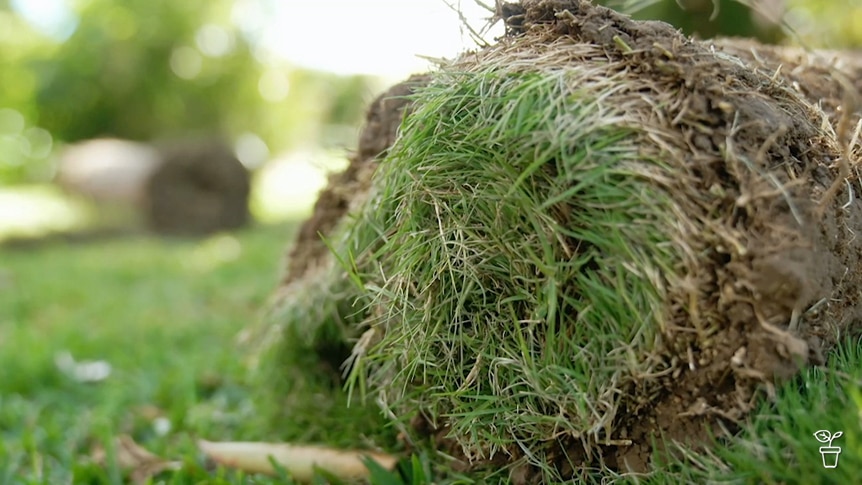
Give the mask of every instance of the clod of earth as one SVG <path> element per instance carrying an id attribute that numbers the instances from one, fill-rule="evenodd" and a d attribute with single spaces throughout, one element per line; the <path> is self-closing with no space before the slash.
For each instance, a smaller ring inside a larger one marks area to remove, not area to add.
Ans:
<path id="1" fill-rule="evenodd" d="M 361 140 L 375 150 L 358 154 L 346 173 L 334 177 L 291 253 L 279 299 L 278 328 L 287 336 L 273 347 L 275 353 L 317 353 L 329 376 L 345 370 L 348 392 L 373 398 L 412 446 L 429 442 L 459 460 L 462 469 L 521 483 L 591 477 L 589 469 L 644 472 L 678 445 L 698 447 L 713 433 L 734 430 L 764 392 L 820 358 L 843 335 L 860 331 L 862 276 L 858 272 L 862 242 L 854 233 L 862 222 L 857 164 L 860 160 L 859 87 L 850 67 L 799 62 L 790 70 L 777 68 L 783 54 L 759 55 L 755 45 L 692 41 L 661 22 L 639 22 L 579 0 L 527 0 L 503 8 L 508 34 L 495 45 L 464 55 L 436 72 L 396 88 L 397 98 L 384 97 L 373 104 L 368 120 L 389 120 L 386 128 L 370 123 Z M 358 175 L 358 159 L 369 169 Z"/>

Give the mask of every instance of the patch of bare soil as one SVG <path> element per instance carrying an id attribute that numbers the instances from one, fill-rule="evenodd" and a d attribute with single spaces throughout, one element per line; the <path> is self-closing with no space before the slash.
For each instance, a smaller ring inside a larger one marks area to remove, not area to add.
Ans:
<path id="1" fill-rule="evenodd" d="M 308 270 L 318 267 L 330 253 L 321 236 L 327 236 L 347 212 L 355 199 L 368 191 L 370 184 L 370 178 L 379 160 L 394 142 L 405 110 L 410 104 L 409 96 L 416 89 L 426 84 L 430 78 L 425 75 L 414 75 L 407 80 L 394 86 L 376 98 L 367 111 L 364 128 L 361 133 L 357 152 L 351 156 L 348 167 L 343 171 L 331 176 L 327 185 L 316 201 L 311 217 L 303 223 L 287 258 L 287 267 L 282 284 L 282 288 L 304 276 Z"/>

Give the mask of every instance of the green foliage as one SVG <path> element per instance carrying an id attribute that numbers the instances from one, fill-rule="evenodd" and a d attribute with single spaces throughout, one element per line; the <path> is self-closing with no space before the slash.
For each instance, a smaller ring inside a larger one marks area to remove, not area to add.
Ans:
<path id="1" fill-rule="evenodd" d="M 787 0 L 789 11 L 786 19 L 800 36 L 799 40 L 810 47 L 819 48 L 857 48 L 862 47 L 862 3 L 858 0 Z"/>
<path id="2" fill-rule="evenodd" d="M 634 18 L 662 20 L 680 29 L 685 33 L 703 38 L 722 36 L 751 37 L 769 43 L 778 43 L 782 42 L 799 43 L 811 48 L 849 48 L 862 46 L 862 4 L 857 0 L 598 0 L 595 2 L 625 12 L 632 13 Z"/>
<path id="3" fill-rule="evenodd" d="M 231 21 L 233 2 L 226 0 L 207 1 L 133 0 L 122 2 L 91 0 L 74 4 L 75 27 L 67 39 L 50 37 L 36 30 L 15 12 L 0 6 L 0 87 L 0 182 L 43 180 L 51 175 L 50 152 L 60 142 L 71 142 L 105 135 L 142 141 L 201 133 L 221 133 L 233 141 L 246 132 L 260 137 L 273 153 L 308 142 L 342 146 L 353 144 L 352 132 L 330 128 L 358 124 L 369 94 L 375 87 L 371 78 L 361 76 L 345 77 L 297 69 L 261 56 L 261 49 Z"/>
<path id="4" fill-rule="evenodd" d="M 104 135 L 112 135 L 135 139 L 147 139 L 161 134 L 187 130 L 223 131 L 235 103 L 246 101 L 256 95 L 246 79 L 253 78 L 260 69 L 249 52 L 249 47 L 226 22 L 224 11 L 227 2 L 198 0 L 183 2 L 132 0 L 121 4 L 102 0 L 93 0 L 85 4 L 79 13 L 81 21 L 72 36 L 60 45 L 50 58 L 35 60 L 25 64 L 39 79 L 35 100 L 40 112 L 39 123 L 62 140 L 78 140 Z M 224 36 L 221 55 L 206 56 L 195 48 L 196 35 L 205 24 Z M 234 95 L 220 102 L 229 92 Z"/>

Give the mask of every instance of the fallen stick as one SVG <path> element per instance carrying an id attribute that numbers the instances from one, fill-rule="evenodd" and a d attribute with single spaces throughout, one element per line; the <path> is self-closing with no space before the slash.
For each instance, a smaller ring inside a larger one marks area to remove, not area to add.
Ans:
<path id="1" fill-rule="evenodd" d="M 273 467 L 272 461 L 281 466 L 295 480 L 306 482 L 312 481 L 316 469 L 321 469 L 340 479 L 349 480 L 368 478 L 370 473 L 361 459 L 366 456 L 388 470 L 394 469 L 398 459 L 391 455 L 375 452 L 352 450 L 340 450 L 319 446 L 297 445 L 282 443 L 238 442 L 214 442 L 198 440 L 199 449 L 218 464 L 248 472 L 275 475 L 277 470 Z"/>

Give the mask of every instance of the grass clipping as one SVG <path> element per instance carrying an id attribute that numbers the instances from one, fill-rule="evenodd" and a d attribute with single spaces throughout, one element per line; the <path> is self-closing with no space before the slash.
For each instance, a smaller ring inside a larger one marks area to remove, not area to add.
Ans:
<path id="1" fill-rule="evenodd" d="M 512 480 L 530 470 L 550 478 L 571 478 L 580 468 L 600 466 L 624 472 L 649 470 L 654 440 L 695 443 L 722 429 L 733 429 L 756 404 L 757 390 L 796 374 L 803 365 L 818 362 L 841 334 L 858 330 L 860 279 L 855 270 L 862 247 L 852 228 L 860 225 L 862 209 L 856 200 L 859 125 L 845 112 L 826 112 L 778 73 L 681 36 L 665 23 L 634 22 L 609 10 L 578 1 L 527 1 L 507 7 L 508 36 L 495 45 L 463 56 L 433 74 L 427 86 L 412 96 L 413 109 L 355 209 L 325 237 L 337 261 L 284 290 L 284 321 L 291 335 L 306 335 L 302 348 L 320 347 L 306 337 L 325 334 L 341 343 L 357 339 L 347 362 L 349 392 L 373 398 L 414 443 L 431 433 L 440 447 L 474 469 L 498 470 L 504 462 Z"/>

